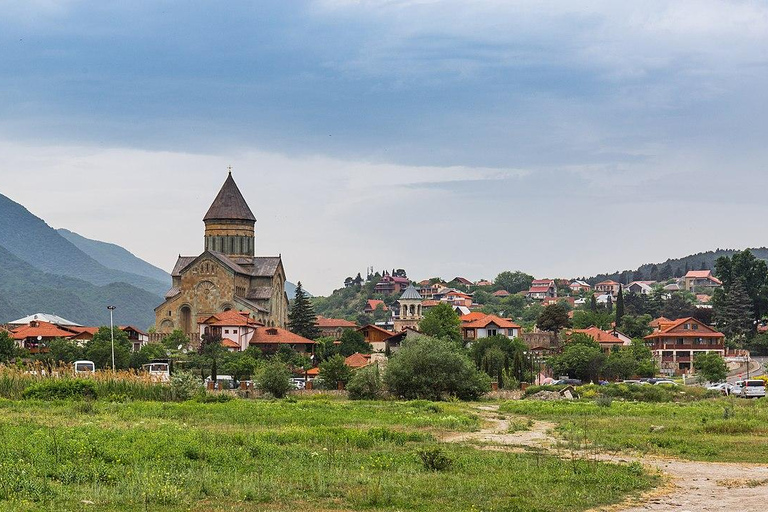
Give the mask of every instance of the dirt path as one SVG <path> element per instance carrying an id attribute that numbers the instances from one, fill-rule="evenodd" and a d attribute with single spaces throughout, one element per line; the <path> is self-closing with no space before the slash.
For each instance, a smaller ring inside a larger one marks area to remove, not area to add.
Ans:
<path id="1" fill-rule="evenodd" d="M 646 495 L 617 506 L 606 507 L 598 510 L 616 512 L 666 511 L 691 512 L 732 511 L 745 512 L 764 512 L 768 504 L 768 467 L 749 464 L 712 463 L 650 457 L 621 456 L 589 452 L 585 456 L 606 462 L 623 463 L 637 461 L 649 468 L 657 470 L 669 478 L 669 484 Z M 498 415 L 498 406 L 489 405 L 478 407 L 481 417 L 490 425 L 477 432 L 450 434 L 442 439 L 447 442 L 478 443 L 478 448 L 518 452 L 532 448 L 542 449 L 557 455 L 563 455 L 555 449 L 558 441 L 551 433 L 556 424 L 535 420 L 527 431 L 509 432 L 511 424 L 509 420 Z"/>

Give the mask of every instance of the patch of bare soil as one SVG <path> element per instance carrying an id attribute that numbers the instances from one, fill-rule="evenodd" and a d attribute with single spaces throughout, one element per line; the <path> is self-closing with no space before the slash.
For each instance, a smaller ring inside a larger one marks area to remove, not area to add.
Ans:
<path id="1" fill-rule="evenodd" d="M 667 478 L 667 485 L 641 497 L 632 499 L 622 504 L 598 509 L 604 512 L 676 511 L 681 512 L 710 512 L 715 511 L 764 512 L 768 506 L 768 465 L 697 462 L 655 457 L 620 456 L 590 451 L 586 456 L 592 459 L 616 463 L 639 462 L 649 469 L 658 471 Z M 510 432 L 510 425 L 515 421 L 498 414 L 498 406 L 486 405 L 477 408 L 488 426 L 477 432 L 449 434 L 442 439 L 446 442 L 475 443 L 482 449 L 511 451 L 515 452 L 531 449 L 544 450 L 562 457 L 563 452 L 557 450 L 558 440 L 553 435 L 554 423 L 534 421 L 526 430 Z"/>

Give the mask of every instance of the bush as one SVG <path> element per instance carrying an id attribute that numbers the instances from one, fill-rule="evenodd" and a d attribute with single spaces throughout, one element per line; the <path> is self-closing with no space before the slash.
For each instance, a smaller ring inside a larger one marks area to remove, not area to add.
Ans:
<path id="1" fill-rule="evenodd" d="M 378 366 L 376 363 L 367 367 L 362 368 L 355 372 L 347 386 L 350 398 L 356 400 L 374 400 L 380 398 L 383 390 L 383 385 Z"/>
<path id="2" fill-rule="evenodd" d="M 425 337 L 420 337 L 405 341 L 401 348 L 389 361 L 384 376 L 384 381 L 389 391 L 394 395 L 408 399 L 420 399 L 441 400 L 451 396 L 464 400 L 475 399 L 490 389 L 490 378 L 483 372 L 479 371 L 467 356 L 457 351 L 455 344 L 448 341 Z"/>
<path id="3" fill-rule="evenodd" d="M 420 450 L 417 452 L 425 469 L 429 471 L 444 471 L 450 469 L 454 461 L 442 452 L 441 448 L 430 448 L 428 449 Z"/>
<path id="4" fill-rule="evenodd" d="M 192 399 L 196 395 L 203 389 L 200 379 L 191 373 L 189 372 L 175 372 L 170 379 L 170 385 L 173 399 L 179 401 L 184 401 Z"/>
<path id="5" fill-rule="evenodd" d="M 291 374 L 286 365 L 279 361 L 273 360 L 263 366 L 258 375 L 257 383 L 260 389 L 266 393 L 268 393 L 277 398 L 282 398 L 292 387 L 290 380 Z"/>
<path id="6" fill-rule="evenodd" d="M 95 383 L 89 380 L 76 379 L 74 380 L 49 380 L 37 383 L 30 386 L 25 389 L 22 396 L 26 399 L 55 400 L 78 399 L 95 399 L 97 395 Z"/>
<path id="7" fill-rule="evenodd" d="M 336 389 L 337 383 L 341 382 L 345 385 L 348 383 L 352 376 L 352 369 L 345 363 L 345 359 L 342 355 L 336 354 L 324 362 L 319 365 L 319 376 L 323 383 L 330 389 Z"/>

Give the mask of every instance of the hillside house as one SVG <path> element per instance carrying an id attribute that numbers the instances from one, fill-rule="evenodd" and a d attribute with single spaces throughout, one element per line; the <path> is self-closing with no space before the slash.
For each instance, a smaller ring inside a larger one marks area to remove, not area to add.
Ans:
<path id="1" fill-rule="evenodd" d="M 618 295 L 619 289 L 621 286 L 621 284 L 615 281 L 611 280 L 606 280 L 595 285 L 595 291 L 601 294 L 609 294 L 615 297 Z"/>
<path id="2" fill-rule="evenodd" d="M 626 346 L 631 344 L 631 338 L 617 331 L 606 331 L 593 326 L 586 329 L 575 329 L 568 332 L 568 336 L 578 333 L 588 336 L 597 342 L 603 352 L 609 353 L 616 347 Z"/>
<path id="3" fill-rule="evenodd" d="M 48 322 L 37 320 L 32 320 L 26 325 L 19 326 L 11 330 L 11 336 L 19 347 L 29 350 L 32 354 L 48 352 L 47 344 L 57 338 L 68 338 L 75 333 L 71 330 Z"/>
<path id="4" fill-rule="evenodd" d="M 724 335 L 711 327 L 689 316 L 689 318 L 666 322 L 660 321 L 657 330 L 650 335 L 645 337 L 646 342 L 660 366 L 662 373 L 677 374 L 688 372 L 693 368 L 693 361 L 697 354 L 715 352 L 722 356 L 725 355 Z"/>
<path id="5" fill-rule="evenodd" d="M 332 337 L 336 340 L 340 339 L 345 329 L 357 329 L 358 325 L 354 322 L 349 321 L 344 319 L 326 318 L 322 316 L 317 316 L 316 325 L 323 337 Z"/>
<path id="6" fill-rule="evenodd" d="M 364 308 L 363 312 L 366 314 L 373 314 L 380 306 L 384 312 L 388 311 L 388 307 L 386 305 L 382 300 L 374 299 L 368 299 Z"/>
<path id="7" fill-rule="evenodd" d="M 385 347 L 385 340 L 393 335 L 393 332 L 384 329 L 375 325 L 366 325 L 356 330 L 362 333 L 366 342 L 372 345 L 374 351 L 384 351 Z"/>
<path id="8" fill-rule="evenodd" d="M 437 283 L 431 285 L 428 281 L 426 284 L 421 284 L 418 289 L 418 293 L 426 300 L 431 300 L 445 287 L 441 284 Z"/>
<path id="9" fill-rule="evenodd" d="M 217 336 L 222 339 L 222 345 L 230 351 L 241 351 L 247 349 L 258 327 L 263 327 L 263 324 L 252 318 L 249 311 L 241 311 L 231 310 L 202 318 L 198 323 L 199 336 L 210 335 Z"/>
<path id="10" fill-rule="evenodd" d="M 259 348 L 264 354 L 272 354 L 278 351 L 281 346 L 288 346 L 300 354 L 308 356 L 314 353 L 314 341 L 303 337 L 281 328 L 258 325 L 254 330 L 248 342 L 248 346 L 254 346 Z"/>
<path id="11" fill-rule="evenodd" d="M 460 291 L 455 289 L 444 289 L 435 295 L 435 299 L 449 304 L 453 307 L 459 306 L 463 306 L 468 308 L 472 306 L 472 295 Z"/>
<path id="12" fill-rule="evenodd" d="M 699 271 L 690 271 L 683 277 L 684 290 L 695 293 L 698 291 L 714 290 L 712 289 L 722 286 L 722 282 L 714 276 L 710 270 L 703 270 Z"/>
<path id="13" fill-rule="evenodd" d="M 403 292 L 410 284 L 410 279 L 403 277 L 399 277 L 385 274 L 377 284 L 374 289 L 375 293 L 386 295 L 398 294 Z"/>
<path id="14" fill-rule="evenodd" d="M 650 295 L 653 290 L 653 285 L 657 282 L 653 281 L 634 281 L 625 286 L 625 291 L 632 293 L 636 295 Z"/>
<path id="15" fill-rule="evenodd" d="M 519 337 L 522 329 L 519 325 L 507 319 L 499 317 L 495 315 L 485 315 L 481 318 L 473 320 L 463 321 L 461 327 L 462 335 L 465 342 L 471 342 L 475 340 L 491 336 L 500 335 L 513 339 Z"/>
<path id="16" fill-rule="evenodd" d="M 503 298 L 508 297 L 512 294 L 506 290 L 505 291 L 504 289 L 493 292 L 492 296 L 499 298 Z"/>
<path id="17" fill-rule="evenodd" d="M 384 340 L 384 344 L 385 348 L 381 351 L 386 351 L 388 348 L 391 353 L 396 352 L 400 347 L 403 341 L 415 337 L 422 336 L 421 331 L 408 327 L 396 334 L 394 334 Z"/>
<path id="18" fill-rule="evenodd" d="M 135 327 L 131 326 L 121 326 L 118 328 L 127 335 L 128 339 L 132 346 L 133 352 L 138 351 L 145 345 L 149 343 L 149 335 L 145 332 Z"/>
<path id="19" fill-rule="evenodd" d="M 592 287 L 584 281 L 578 280 L 573 280 L 568 286 L 571 293 L 575 295 L 578 295 L 582 293 L 588 293 L 592 291 Z"/>
<path id="20" fill-rule="evenodd" d="M 534 280 L 525 296 L 535 300 L 542 300 L 546 298 L 552 298 L 557 297 L 557 287 L 555 281 L 550 279 L 544 279 L 540 280 Z"/>

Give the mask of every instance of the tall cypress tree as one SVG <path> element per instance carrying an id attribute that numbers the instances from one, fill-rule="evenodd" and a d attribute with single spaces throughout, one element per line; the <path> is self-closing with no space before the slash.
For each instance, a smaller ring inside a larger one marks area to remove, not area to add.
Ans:
<path id="1" fill-rule="evenodd" d="M 753 322 L 753 303 L 747 291 L 743 279 L 737 279 L 732 285 L 723 302 L 716 306 L 715 316 L 720 330 L 729 338 L 735 338 L 750 335 L 754 327 Z"/>
<path id="2" fill-rule="evenodd" d="M 624 308 L 624 304 L 623 287 L 620 285 L 619 287 L 615 309 L 616 312 L 615 321 L 617 328 L 621 322 L 621 320 L 625 313 Z"/>
<path id="3" fill-rule="evenodd" d="M 597 307 L 597 303 L 595 294 L 593 294 L 591 295 L 590 304 L 590 308 L 593 313 L 596 313 L 598 308 Z"/>
<path id="4" fill-rule="evenodd" d="M 320 337 L 320 331 L 316 324 L 317 320 L 317 316 L 311 303 L 303 290 L 301 282 L 297 282 L 295 296 L 288 315 L 288 327 L 291 332 L 309 339 L 315 339 Z"/>

